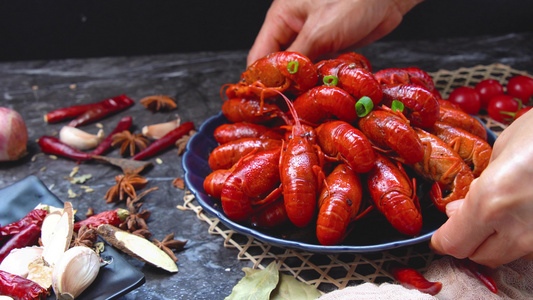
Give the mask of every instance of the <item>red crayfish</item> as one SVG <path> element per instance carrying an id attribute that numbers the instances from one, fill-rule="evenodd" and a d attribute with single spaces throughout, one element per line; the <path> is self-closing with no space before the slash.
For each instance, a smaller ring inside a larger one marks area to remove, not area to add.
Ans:
<path id="1" fill-rule="evenodd" d="M 416 180 L 431 184 L 431 190 L 427 193 L 433 201 L 422 207 L 434 206 L 444 213 L 446 204 L 465 196 L 473 179 L 485 169 L 492 150 L 486 139 L 486 132 L 482 124 L 476 119 L 449 105 L 440 95 L 428 73 L 416 68 L 388 69 L 373 74 L 371 65 L 365 57 L 356 53 L 349 53 L 313 64 L 305 57 L 293 52 L 280 51 L 261 59 L 242 72 L 240 83 L 224 85 L 226 97 L 221 109 L 230 122 L 216 129 L 214 135 L 219 146 L 210 153 L 209 162 L 212 171 L 204 181 L 204 190 L 211 196 L 220 200 L 225 213 L 231 220 L 263 228 L 271 228 L 288 223 L 296 227 L 315 228 L 317 242 L 324 245 L 341 244 L 354 227 L 365 218 L 369 210 L 376 208 L 399 233 L 410 236 L 420 235 L 423 225 L 421 203 L 425 198 L 418 199 Z M 372 106 L 357 109 L 361 97 Z M 395 106 L 394 100 L 403 103 L 403 111 Z"/>

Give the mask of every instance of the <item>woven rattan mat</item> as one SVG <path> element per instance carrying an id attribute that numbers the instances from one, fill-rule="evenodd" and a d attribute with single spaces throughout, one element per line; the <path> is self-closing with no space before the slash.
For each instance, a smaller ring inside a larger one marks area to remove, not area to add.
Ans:
<path id="1" fill-rule="evenodd" d="M 409 265 L 423 272 L 436 257 L 429 249 L 427 243 L 368 254 L 322 254 L 310 253 L 292 249 L 286 249 L 271 245 L 229 229 L 215 217 L 208 216 L 196 201 L 194 195 L 188 192 L 184 198 L 184 205 L 179 205 L 180 209 L 194 211 L 200 220 L 209 224 L 209 234 L 220 235 L 224 240 L 224 247 L 229 248 L 234 248 L 238 250 L 237 259 L 242 260 L 250 260 L 255 268 L 264 269 L 271 261 L 276 260 L 280 262 L 280 271 L 294 276 L 301 281 L 314 286 L 323 292 L 328 292 L 348 286 L 369 282 L 374 283 L 391 282 L 395 281 L 385 269 L 386 263 L 394 261 Z M 452 90 L 460 86 L 473 86 L 480 81 L 487 78 L 495 79 L 505 85 L 510 77 L 521 74 L 527 75 L 526 72 L 515 70 L 502 64 L 492 64 L 459 69 L 451 71 L 443 70 L 430 74 L 434 79 L 435 84 L 445 100 Z M 487 115 L 481 114 L 479 116 L 488 128 L 498 135 L 507 126 L 491 119 Z"/>

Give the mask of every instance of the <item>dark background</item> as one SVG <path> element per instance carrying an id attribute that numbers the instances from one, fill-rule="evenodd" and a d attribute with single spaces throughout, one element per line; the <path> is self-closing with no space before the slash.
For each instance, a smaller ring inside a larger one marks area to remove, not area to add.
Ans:
<path id="1" fill-rule="evenodd" d="M 93 57 L 125 55 L 136 55 L 246 49 L 250 48 L 271 2 L 266 0 L 235 0 L 197 1 L 167 0 L 151 1 L 133 0 L 129 1 L 109 0 L 48 1 L 40 0 L 0 0 L 0 61 Z M 531 16 L 533 9 L 533 0 L 426 0 L 409 12 L 400 26 L 385 39 L 391 40 L 406 39 L 429 39 L 437 37 L 446 37 L 533 31 Z"/>

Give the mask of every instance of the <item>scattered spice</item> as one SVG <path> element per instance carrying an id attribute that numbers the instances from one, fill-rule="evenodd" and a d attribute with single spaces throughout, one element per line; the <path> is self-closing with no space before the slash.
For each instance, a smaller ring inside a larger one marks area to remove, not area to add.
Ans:
<path id="1" fill-rule="evenodd" d="M 122 156 L 124 156 L 128 153 L 125 151 L 129 150 L 129 156 L 133 156 L 139 151 L 141 151 L 148 147 L 150 143 L 142 134 L 132 134 L 129 130 L 124 130 L 124 131 L 114 134 L 112 138 L 113 140 L 111 145 L 115 146 L 120 144 L 120 151 Z"/>
<path id="2" fill-rule="evenodd" d="M 79 166 L 75 166 L 77 167 L 74 167 L 69 176 L 70 177 L 74 177 L 77 173 L 79 170 Z"/>
<path id="3" fill-rule="evenodd" d="M 186 148 L 186 146 L 191 137 L 196 133 L 196 130 L 190 130 L 188 134 L 183 136 L 176 141 L 175 144 L 175 145 L 178 149 L 178 156 L 181 156 L 184 152 Z"/>
<path id="4" fill-rule="evenodd" d="M 97 231 L 95 227 L 90 227 L 86 225 L 83 225 L 78 231 L 77 233 L 73 231 L 73 237 L 71 242 L 70 247 L 81 246 L 85 246 L 91 248 L 93 248 L 95 243 L 97 239 Z"/>
<path id="5" fill-rule="evenodd" d="M 183 190 L 185 188 L 185 184 L 183 179 L 180 177 L 173 179 L 172 185 L 175 187 Z"/>
<path id="6" fill-rule="evenodd" d="M 115 128 L 91 153 L 91 154 L 96 155 L 101 155 L 108 151 L 111 147 L 113 142 L 113 137 L 115 134 L 129 129 L 132 123 L 132 117 L 130 116 L 126 116 L 122 118 L 121 118 Z"/>
<path id="7" fill-rule="evenodd" d="M 90 174 L 85 174 L 75 177 L 69 177 L 68 179 L 70 183 L 75 184 L 80 184 L 85 183 L 88 179 L 92 178 L 92 175 Z"/>
<path id="8" fill-rule="evenodd" d="M 68 198 L 70 199 L 75 198 L 79 195 L 77 194 L 73 191 L 70 189 L 68 189 Z"/>
<path id="9" fill-rule="evenodd" d="M 151 234 L 148 230 L 148 226 L 146 220 L 151 216 L 151 212 L 145 209 L 141 210 L 140 209 L 143 204 L 140 200 L 147 194 L 150 192 L 158 189 L 157 187 L 153 187 L 134 197 L 128 197 L 127 202 L 127 206 L 129 214 L 126 218 L 122 223 L 118 225 L 119 228 L 128 232 L 141 236 L 145 238 L 150 238 Z"/>
<path id="10" fill-rule="evenodd" d="M 152 241 L 155 245 L 166 253 L 175 263 L 178 259 L 173 252 L 173 250 L 179 251 L 183 250 L 184 247 L 187 242 L 185 239 L 185 241 L 177 240 L 174 239 L 174 233 L 172 233 L 168 235 L 161 241 L 154 239 Z"/>
<path id="11" fill-rule="evenodd" d="M 90 216 L 94 215 L 94 208 L 91 207 L 90 206 L 85 214 L 86 217 L 90 217 Z"/>
<path id="12" fill-rule="evenodd" d="M 148 96 L 140 100 L 140 103 L 146 107 L 148 109 L 153 112 L 156 112 L 162 110 L 172 110 L 176 108 L 177 106 L 174 99 L 168 96 L 164 95 L 154 95 L 152 96 Z"/>
<path id="13" fill-rule="evenodd" d="M 148 180 L 141 176 L 137 174 L 126 174 L 115 176 L 116 185 L 110 188 L 105 195 L 106 203 L 112 203 L 121 201 L 125 200 L 125 194 L 132 198 L 136 198 L 137 196 L 136 191 L 143 188 L 148 184 Z"/>

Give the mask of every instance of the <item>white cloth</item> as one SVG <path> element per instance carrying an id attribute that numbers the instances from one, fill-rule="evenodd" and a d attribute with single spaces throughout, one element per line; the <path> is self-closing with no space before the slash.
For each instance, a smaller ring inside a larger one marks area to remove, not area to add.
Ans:
<path id="1" fill-rule="evenodd" d="M 325 294 L 318 299 L 320 300 L 376 299 L 443 299 L 466 299 L 470 300 L 483 299 L 533 299 L 533 260 L 520 259 L 492 270 L 490 275 L 492 276 L 498 288 L 498 293 L 494 294 L 482 283 L 477 279 L 464 272 L 456 266 L 451 257 L 444 257 L 440 259 L 433 261 L 424 275 L 429 281 L 440 281 L 443 285 L 442 291 L 435 296 L 422 293 L 417 290 L 407 289 L 398 284 L 385 283 L 378 285 L 371 283 L 366 283 L 356 286 L 348 287 Z"/>

